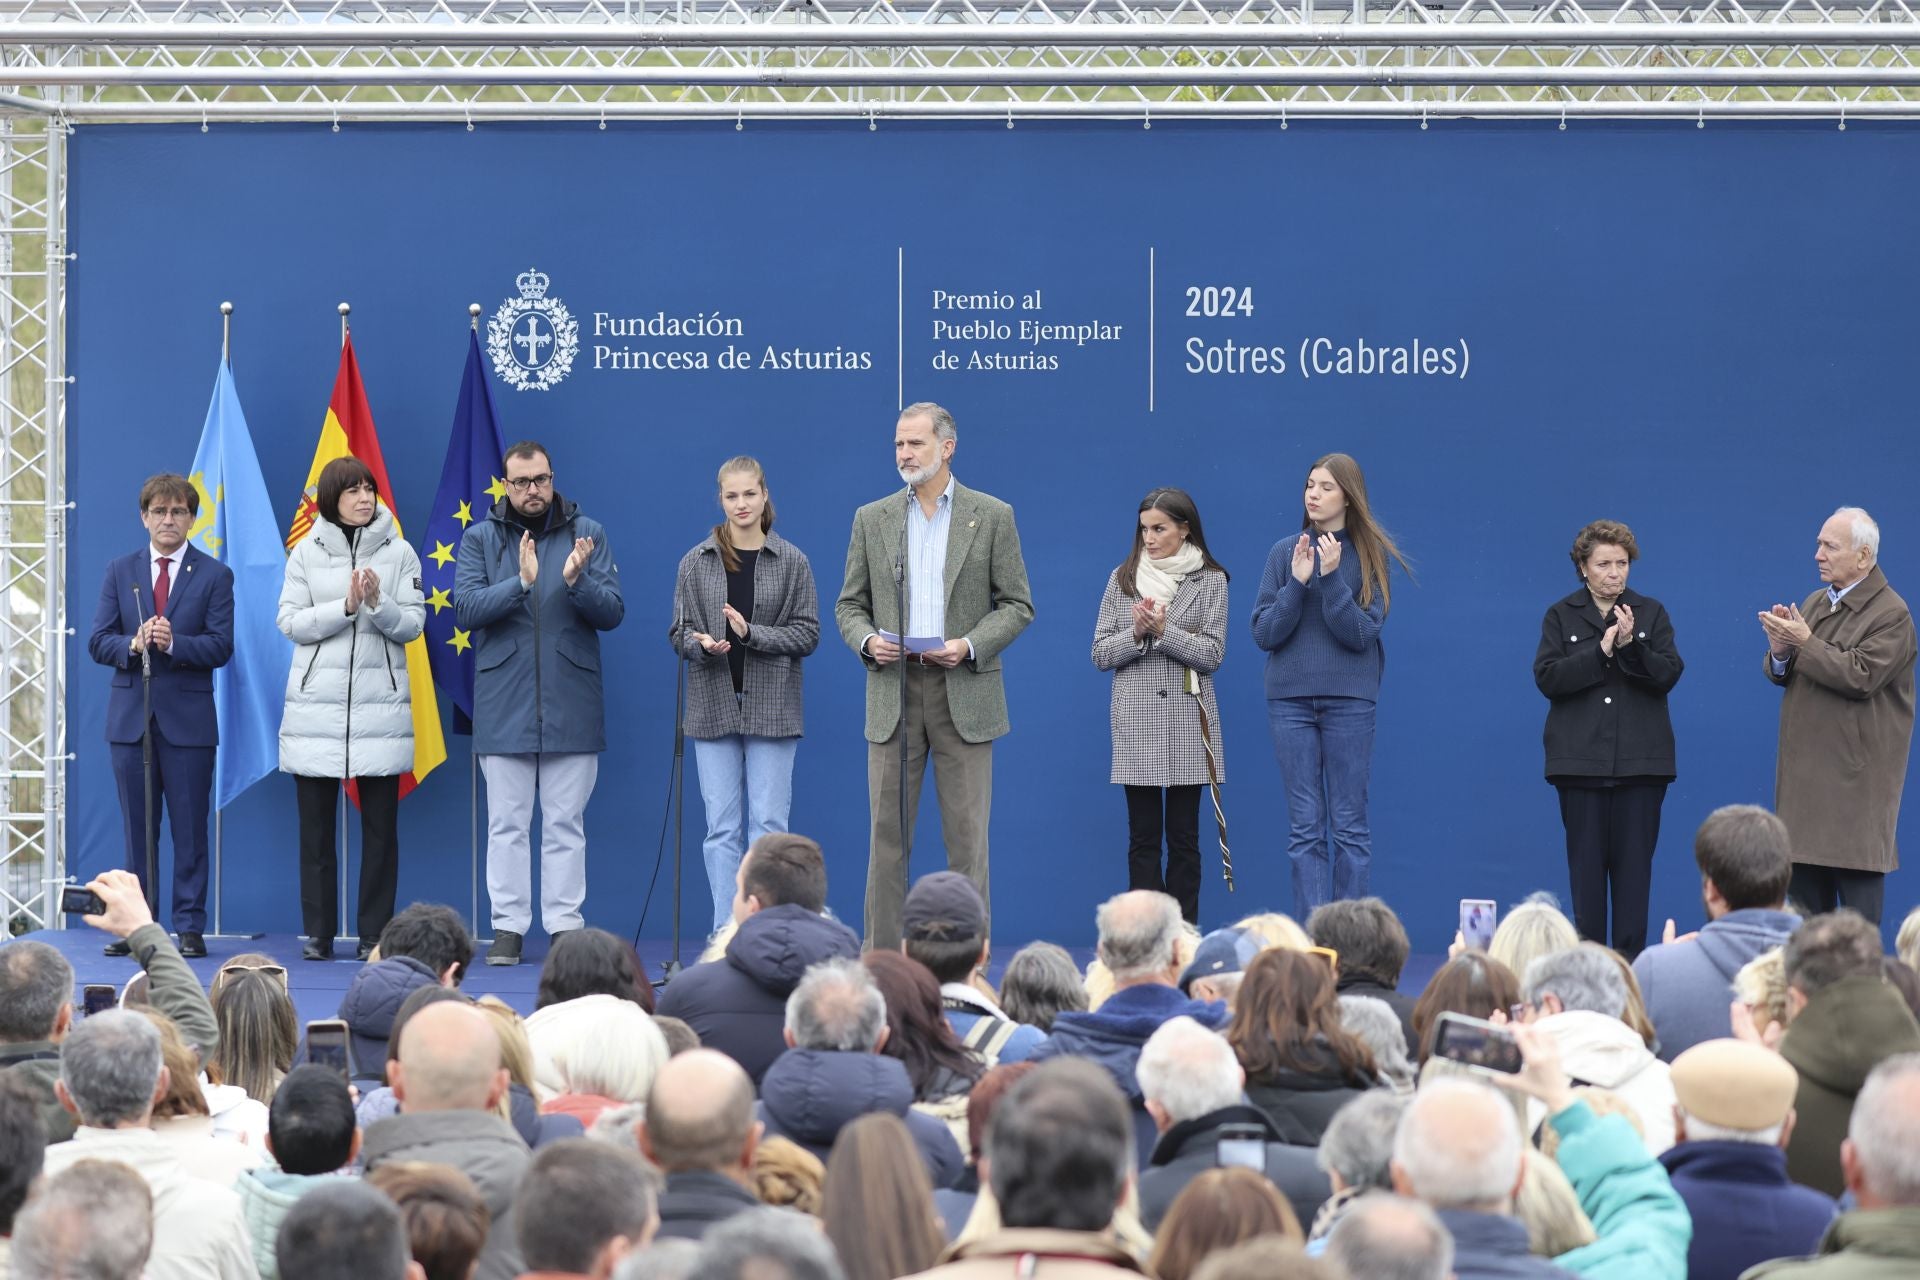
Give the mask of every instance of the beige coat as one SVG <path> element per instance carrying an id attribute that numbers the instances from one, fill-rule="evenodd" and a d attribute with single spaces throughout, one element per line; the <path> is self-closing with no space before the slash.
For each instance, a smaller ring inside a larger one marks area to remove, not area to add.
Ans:
<path id="1" fill-rule="evenodd" d="M 1024 1228 L 1001 1230 L 979 1240 L 954 1244 L 942 1257 L 942 1264 L 920 1274 L 921 1280 L 1013 1280 L 1017 1275 L 1039 1280 L 1113 1280 L 1117 1277 L 1141 1274 L 1142 1269 L 1129 1254 L 1104 1233 Z M 1022 1268 L 1023 1259 L 1032 1259 L 1030 1269 Z"/>
<path id="2" fill-rule="evenodd" d="M 1832 609 L 1822 588 L 1800 605 L 1813 634 L 1790 660 L 1784 676 L 1773 676 L 1770 658 L 1762 658 L 1768 679 L 1786 688 L 1781 707 L 1775 808 L 1789 829 L 1795 862 L 1860 871 L 1891 872 L 1898 866 L 1895 832 L 1915 721 L 1916 632 L 1910 609 L 1877 566 Z"/>

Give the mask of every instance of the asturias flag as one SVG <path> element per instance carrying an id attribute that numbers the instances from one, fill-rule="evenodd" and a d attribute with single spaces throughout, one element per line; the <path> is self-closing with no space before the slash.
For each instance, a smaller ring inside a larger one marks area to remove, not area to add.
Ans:
<path id="1" fill-rule="evenodd" d="M 349 337 L 343 341 L 339 368 L 310 471 L 285 543 L 290 550 L 309 534 L 317 511 L 317 479 L 328 462 L 349 454 L 364 463 L 373 474 L 378 496 L 394 516 L 396 532 L 402 529 L 354 351 Z M 418 637 L 406 646 L 414 738 L 414 762 L 412 770 L 402 776 L 399 793 L 403 797 L 447 757 L 425 640 Z"/>
<path id="2" fill-rule="evenodd" d="M 457 627 L 452 600 L 456 557 L 465 530 L 506 493 L 503 481 L 496 471 L 502 464 L 503 449 L 486 369 L 476 331 L 470 331 L 469 349 L 440 482 L 432 505 L 421 558 L 429 611 L 424 626 L 434 679 L 455 703 L 454 731 L 470 734 L 474 692 L 474 661 L 469 634 Z"/>
<path id="3" fill-rule="evenodd" d="M 234 646 L 231 660 L 212 674 L 220 747 L 216 754 L 214 806 L 229 806 L 247 787 L 278 768 L 278 735 L 293 645 L 278 629 L 275 619 L 287 562 L 270 499 L 227 361 L 222 361 L 189 478 L 199 498 L 199 512 L 188 538 L 199 550 L 225 564 L 233 572 Z"/>

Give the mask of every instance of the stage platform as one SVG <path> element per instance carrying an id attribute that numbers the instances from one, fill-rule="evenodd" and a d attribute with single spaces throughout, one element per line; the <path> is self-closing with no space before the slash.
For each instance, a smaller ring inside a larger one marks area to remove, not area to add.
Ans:
<path id="1" fill-rule="evenodd" d="M 343 993 L 363 965 L 352 958 L 351 944 L 336 943 L 336 959 L 325 963 L 301 959 L 302 940 L 298 935 L 270 934 L 259 938 L 207 937 L 208 957 L 188 962 L 203 986 L 209 985 L 222 964 L 233 955 L 248 952 L 270 955 L 288 969 L 289 987 L 300 1023 L 335 1016 Z M 548 941 L 543 934 L 527 938 L 521 964 L 509 967 L 486 966 L 481 946 L 461 988 L 472 996 L 494 995 L 524 1015 L 532 1012 Z M 39 931 L 21 936 L 53 945 L 66 956 L 75 970 L 77 1006 L 82 986 L 109 982 L 121 989 L 139 968 L 132 959 L 101 954 L 109 936 L 89 928 Z M 1417 954 L 1410 957 L 1400 981 L 1401 990 L 1418 993 L 1447 957 Z M 642 940 L 637 949 L 650 977 L 657 980 L 673 949 L 670 939 Z M 1023 944 L 994 943 L 991 979 L 997 982 L 1006 962 Z M 693 964 L 704 941 L 688 939 L 682 946 L 682 963 Z M 1068 949 L 1083 969 L 1093 956 L 1090 948 Z"/>

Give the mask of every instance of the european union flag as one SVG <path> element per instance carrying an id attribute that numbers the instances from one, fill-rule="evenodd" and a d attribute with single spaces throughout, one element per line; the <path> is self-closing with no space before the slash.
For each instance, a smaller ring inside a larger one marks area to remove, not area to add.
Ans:
<path id="1" fill-rule="evenodd" d="M 224 563 L 234 574 L 234 648 L 231 660 L 212 674 L 220 745 L 216 757 L 214 803 L 219 809 L 230 805 L 247 787 L 277 769 L 279 732 L 293 644 L 278 630 L 275 616 L 287 566 L 284 543 L 227 361 L 222 360 L 189 478 L 199 497 L 199 513 L 188 538 L 198 549 Z"/>
<path id="2" fill-rule="evenodd" d="M 466 528 L 486 514 L 505 493 L 503 480 L 495 471 L 502 466 L 503 447 L 477 332 L 473 330 L 443 469 L 427 525 L 421 560 L 428 607 L 425 628 L 434 680 L 455 702 L 454 731 L 470 734 L 474 699 L 474 661 L 469 634 L 457 627 L 452 600 L 456 556 Z"/>

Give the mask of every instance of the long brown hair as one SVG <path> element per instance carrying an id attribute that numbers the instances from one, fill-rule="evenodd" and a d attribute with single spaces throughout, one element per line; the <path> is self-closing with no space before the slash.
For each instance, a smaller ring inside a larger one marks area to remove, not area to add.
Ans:
<path id="1" fill-rule="evenodd" d="M 931 1183 L 913 1138 L 903 1121 L 891 1113 L 868 1113 L 842 1128 L 826 1163 L 821 1212 L 825 1233 L 837 1249 L 849 1280 L 891 1280 L 932 1268 L 946 1242 L 937 1217 Z"/>
<path id="2" fill-rule="evenodd" d="M 906 1069 L 918 1101 L 938 1101 L 931 1091 L 943 1078 L 942 1068 L 970 1084 L 985 1072 L 984 1062 L 962 1044 L 945 1018 L 938 983 L 927 968 L 903 953 L 875 948 L 861 959 L 884 998 L 890 1032 L 882 1054 L 899 1059 Z"/>
<path id="3" fill-rule="evenodd" d="M 1520 983 L 1510 967 L 1482 952 L 1467 950 L 1452 958 L 1435 973 L 1416 1002 L 1410 1018 L 1416 1038 L 1417 1064 L 1424 1064 L 1431 1054 L 1434 1032 L 1440 1013 L 1452 1012 L 1486 1020 L 1494 1010 L 1506 1011 L 1520 1000 Z"/>
<path id="4" fill-rule="evenodd" d="M 1228 578 L 1227 570 L 1212 556 L 1206 544 L 1197 505 L 1185 491 L 1170 486 L 1150 491 L 1140 502 L 1136 516 L 1157 509 L 1186 527 L 1187 540 L 1202 554 L 1204 571 L 1217 571 Z M 1144 548 L 1144 535 L 1142 527 L 1136 517 L 1131 552 L 1116 570 L 1118 587 L 1123 596 L 1136 597 L 1135 572 Z"/>
<path id="5" fill-rule="evenodd" d="M 1205 1170 L 1193 1178 L 1174 1200 L 1158 1229 L 1147 1271 L 1161 1280 L 1188 1280 L 1204 1258 L 1217 1251 L 1260 1236 L 1276 1236 L 1298 1246 L 1304 1242 L 1303 1231 L 1290 1205 L 1264 1176 L 1248 1168 L 1228 1167 Z"/>
<path id="6" fill-rule="evenodd" d="M 1248 967 L 1235 1001 L 1235 1013 L 1226 1033 L 1249 1079 L 1258 1081 L 1288 1069 L 1314 1074 L 1324 1071 L 1327 1063 L 1317 1050 L 1322 1046 L 1334 1055 L 1343 1078 L 1359 1088 L 1377 1084 L 1377 1067 L 1369 1047 L 1341 1026 L 1333 970 L 1322 956 L 1275 947 L 1260 953 Z"/>
<path id="7" fill-rule="evenodd" d="M 286 985 L 284 971 L 272 957 L 257 952 L 233 956 L 216 975 L 210 997 L 219 1032 L 218 1043 L 208 1061 L 209 1076 L 218 1082 L 238 1086 L 257 1102 L 269 1103 L 282 1078 L 292 1067 L 299 1037 L 296 1013 Z M 267 972 L 268 967 L 281 969 L 278 975 Z"/>
<path id="8" fill-rule="evenodd" d="M 766 483 L 763 467 L 754 458 L 741 454 L 723 462 L 716 475 L 716 486 L 724 486 L 724 476 L 737 471 L 752 474 L 765 495 Z M 730 522 L 723 513 L 723 518 L 713 531 L 725 567 L 728 572 L 740 572 L 741 562 L 732 540 Z M 771 530 L 775 517 L 774 505 L 769 495 L 763 507 L 759 525 L 763 534 Z"/>
<path id="9" fill-rule="evenodd" d="M 1346 503 L 1345 528 L 1354 549 L 1358 554 L 1362 580 L 1358 600 L 1362 607 L 1370 606 L 1377 586 L 1385 610 L 1390 608 L 1389 557 L 1411 576 L 1411 567 L 1388 532 L 1377 522 L 1372 513 L 1361 468 L 1350 455 L 1335 452 L 1322 456 L 1309 467 L 1309 477 L 1315 469 L 1326 469 L 1343 493 Z M 1302 531 L 1312 530 L 1312 520 L 1303 514 Z"/>

